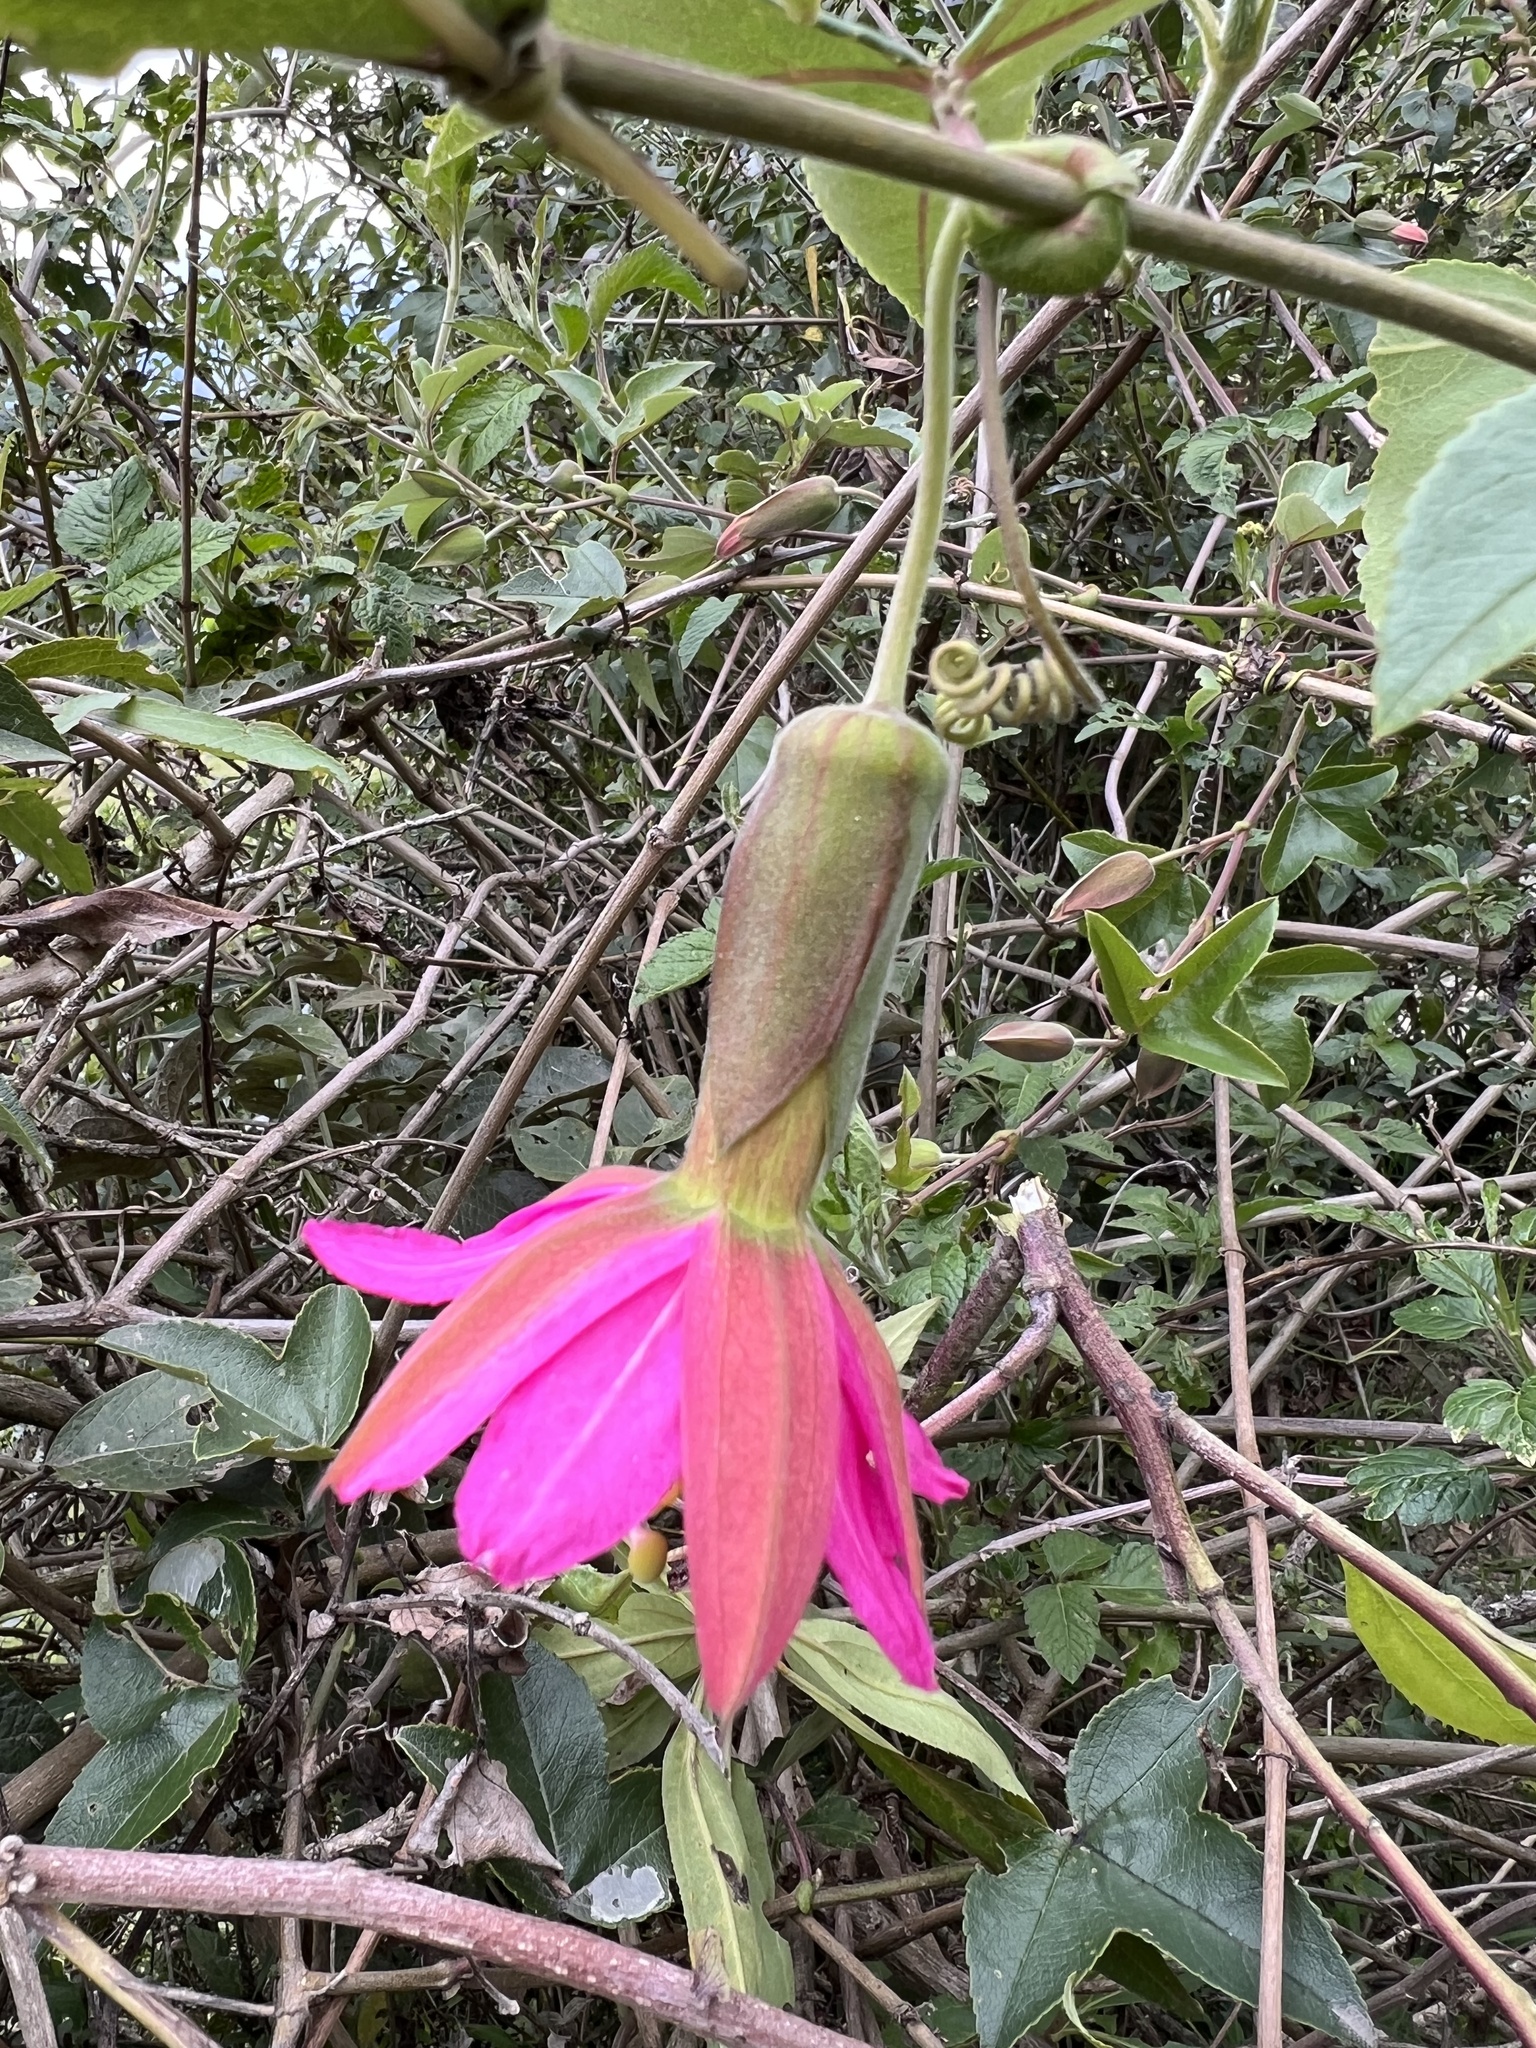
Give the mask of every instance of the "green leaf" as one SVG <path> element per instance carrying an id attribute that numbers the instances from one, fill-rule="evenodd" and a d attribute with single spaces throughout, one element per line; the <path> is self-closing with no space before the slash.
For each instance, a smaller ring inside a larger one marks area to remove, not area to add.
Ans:
<path id="1" fill-rule="evenodd" d="M 6 660 L 11 673 L 26 680 L 88 676 L 112 682 L 123 682 L 169 690 L 175 687 L 170 678 L 160 674 L 143 652 L 121 647 L 116 641 L 97 637 L 82 637 L 44 642 L 16 650 Z"/>
<path id="2" fill-rule="evenodd" d="M 842 1621 L 809 1617 L 800 1623 L 784 1653 L 784 1668 L 790 1679 L 818 1704 L 843 1719 L 848 1711 L 972 1764 L 982 1775 L 1009 1794 L 1025 1798 L 1025 1790 L 998 1744 L 963 1706 L 943 1692 L 927 1692 L 907 1684 L 864 1630 Z"/>
<path id="3" fill-rule="evenodd" d="M 187 1689 L 170 1681 L 162 1665 L 130 1635 L 96 1619 L 88 1629 L 81 1651 L 80 1676 L 82 1703 L 94 1729 L 109 1743 L 138 1735 L 154 1723 Z"/>
<path id="4" fill-rule="evenodd" d="M 1368 1497 L 1367 1517 L 1378 1522 L 1396 1517 L 1405 1529 L 1485 1519 L 1493 1510 L 1498 1496 L 1491 1476 L 1482 1468 L 1470 1467 L 1443 1450 L 1407 1447 L 1363 1459 L 1350 1474 L 1352 1485 Z"/>
<path id="5" fill-rule="evenodd" d="M 0 1780 L 23 1769 L 57 1744 L 60 1738 L 59 1725 L 42 1704 L 28 1693 L 8 1674 L 0 1671 Z"/>
<path id="6" fill-rule="evenodd" d="M 662 1795 L 668 1844 L 688 1927 L 690 1951 L 696 1969 L 712 1966 L 736 1989 L 785 2005 L 793 1997 L 793 1974 L 787 1944 L 766 1922 L 761 1910 L 769 1891 L 767 1855 L 753 1789 L 743 1767 L 736 1763 L 727 1779 L 703 1752 L 691 1730 L 680 1724 L 667 1746 L 662 1770 Z"/>
<path id="7" fill-rule="evenodd" d="M 1443 1412 L 1445 1424 L 1457 1442 L 1472 1433 L 1508 1451 L 1523 1463 L 1536 1466 L 1536 1418 L 1526 1419 L 1523 1384 L 1520 1391 L 1501 1378 L 1476 1379 L 1453 1391 L 1446 1399 Z M 1486 1323 L 1489 1319 L 1478 1310 L 1470 1329 Z"/>
<path id="8" fill-rule="evenodd" d="M 0 664 L 0 765 L 10 766 L 41 762 L 69 762 L 71 757 L 62 737 L 28 690 L 24 688 L 10 667 Z"/>
<path id="9" fill-rule="evenodd" d="M 1262 1086 L 1283 1088 L 1288 1084 L 1285 1070 L 1260 1047 L 1237 1030 L 1210 1016 L 1197 996 L 1182 995 L 1166 1003 L 1139 1035 L 1144 1048 L 1224 1076 Z"/>
<path id="10" fill-rule="evenodd" d="M 434 38 L 398 0 L 334 0 L 320 15 L 308 0 L 165 0 L 71 0 L 67 7 L 54 0 L 0 0 L 0 30 L 25 46 L 39 62 L 105 77 L 117 71 L 139 50 L 183 48 L 240 52 L 277 46 L 323 49 L 344 55 L 402 65 L 418 64 L 431 50 Z"/>
<path id="11" fill-rule="evenodd" d="M 673 936 L 664 941 L 637 975 L 629 1007 L 632 1015 L 645 1003 L 665 994 L 693 985 L 707 977 L 712 969 L 716 946 L 716 932 L 707 926 Z"/>
<path id="12" fill-rule="evenodd" d="M 738 609 L 741 601 L 738 595 L 727 597 L 707 597 L 694 607 L 678 640 L 678 658 L 684 669 L 690 667 L 706 642 Z"/>
<path id="13" fill-rule="evenodd" d="M 662 1800 L 661 1773 L 657 1768 L 627 1771 L 610 1784 L 606 1822 L 597 1853 L 604 1859 L 603 1868 L 566 1902 L 566 1911 L 596 1926 L 613 1927 L 630 1924 L 666 1907 L 670 1903 L 672 1874 Z"/>
<path id="14" fill-rule="evenodd" d="M 462 441 L 458 465 L 472 475 L 481 471 L 517 441 L 539 395 L 538 386 L 513 372 L 503 372 L 480 379 L 454 397 L 434 429 L 436 442 L 445 450 Z"/>
<path id="15" fill-rule="evenodd" d="M 844 1722 L 870 1761 L 913 1805 L 992 1870 L 1002 1872 L 1013 1848 L 1046 1824 L 1032 1802 L 981 1789 L 910 1758 L 883 1742 L 857 1716 L 843 1715 Z"/>
<path id="16" fill-rule="evenodd" d="M 182 535 L 179 522 L 161 519 L 137 530 L 108 563 L 107 601 L 122 610 L 137 610 L 180 586 L 182 571 Z M 203 567 L 229 551 L 235 539 L 234 525 L 199 516 L 192 522 L 191 557 L 194 568 Z"/>
<path id="17" fill-rule="evenodd" d="M 22 1104 L 13 1084 L 7 1079 L 0 1077 L 0 1138 L 16 1144 L 45 1172 L 51 1169 L 51 1161 L 40 1131 Z"/>
<path id="18" fill-rule="evenodd" d="M 877 1329 L 898 1372 L 908 1364 L 917 1343 L 940 1304 L 932 1297 L 914 1303 L 877 1323 Z"/>
<path id="19" fill-rule="evenodd" d="M 349 781 L 340 763 L 305 743 L 285 726 L 272 721 L 238 720 L 220 714 L 190 708 L 158 693 L 133 696 L 106 715 L 104 722 L 177 746 L 204 751 L 227 759 L 264 765 L 297 773 L 306 772 L 327 776 L 346 787 Z"/>
<path id="20" fill-rule="evenodd" d="M 152 482 L 145 464 L 133 456 L 108 474 L 89 479 L 60 507 L 55 527 L 62 548 L 83 561 L 107 563 L 122 551 L 140 528 L 152 494 Z M 10 7 L 0 0 L 0 24 L 11 19 Z M 37 42 L 28 44 L 40 57 L 44 52 Z M 61 10 L 50 9 L 56 20 Z"/>
<path id="21" fill-rule="evenodd" d="M 255 1640 L 257 1618 L 254 1580 L 249 1562 L 237 1544 L 205 1532 L 168 1548 L 156 1559 L 144 1584 L 144 1611 L 181 1632 L 189 1641 L 202 1645 L 211 1656 L 247 1658 Z M 206 1621 L 217 1625 L 212 1637 L 201 1624 Z"/>
<path id="22" fill-rule="evenodd" d="M 1077 1581 L 1036 1586 L 1026 1597 L 1023 1613 L 1032 1642 L 1053 1670 L 1072 1685 L 1092 1661 L 1099 1640 L 1099 1601 L 1092 1587 Z"/>
<path id="23" fill-rule="evenodd" d="M 393 1739 L 407 1759 L 434 1790 L 440 1790 L 452 1765 L 472 1753 L 476 1745 L 474 1735 L 469 1730 L 447 1727 L 439 1723 L 419 1723 L 395 1729 Z"/>
<path id="24" fill-rule="evenodd" d="M 59 1846 L 131 1849 L 144 1842 L 180 1810 L 199 1775 L 217 1766 L 234 1735 L 240 1716 L 238 1696 L 220 1687 L 203 1687 L 183 1693 L 149 1728 L 122 1741 L 111 1741 L 87 1763 L 51 1820 L 44 1839 Z"/>
<path id="25" fill-rule="evenodd" d="M 1323 109 L 1314 101 L 1299 93 L 1283 92 L 1275 94 L 1275 103 L 1281 110 L 1279 117 L 1259 136 L 1252 146 L 1255 152 L 1269 148 L 1276 144 L 1308 131 L 1326 119 Z"/>
<path id="26" fill-rule="evenodd" d="M 1172 996 L 1187 996 L 1215 1014 L 1250 975 L 1268 950 L 1278 915 L 1278 903 L 1266 899 L 1250 905 L 1223 924 L 1217 926 L 1173 971 L 1168 985 Z"/>
<path id="27" fill-rule="evenodd" d="M 1239 1696 L 1235 1675 L 1228 1670 L 1214 1674 L 1204 1700 L 1187 1700 L 1166 1678 L 1140 1684 L 1100 1711 L 1076 1742 L 1065 1792 L 1076 1826 L 1067 1836 L 1045 1829 L 1023 1845 L 1002 1876 L 978 1870 L 967 1887 L 965 1925 L 981 2048 L 1004 2048 L 1047 2017 L 1073 1982 L 1094 1968 L 1117 1933 L 1146 1939 L 1198 1979 L 1251 2004 L 1257 1995 L 1263 1877 L 1262 1855 L 1219 1818 L 1200 1810 L 1207 1783 L 1207 1743 L 1219 1750 L 1229 1735 Z M 1291 2020 L 1364 2047 L 1376 2040 L 1375 2028 L 1331 1932 L 1311 1901 L 1286 1879 L 1283 2006 Z"/>
<path id="28" fill-rule="evenodd" d="M 1481 1740 L 1496 1743 L 1536 1744 L 1536 1722 L 1511 1705 L 1489 1678 L 1429 1622 L 1346 1562 L 1344 1566 L 1347 1616 L 1364 1649 L 1389 1683 L 1418 1710 Z M 1443 1594 L 1438 1597 L 1530 1678 L 1536 1678 L 1536 1656 L 1530 1647 L 1502 1634 L 1460 1601 Z"/>
<path id="29" fill-rule="evenodd" d="M 1445 448 L 1481 411 L 1531 386 L 1528 374 L 1467 349 L 1391 323 L 1382 323 L 1370 346 L 1369 363 L 1378 380 L 1370 411 L 1389 436 L 1375 458 L 1363 529 L 1369 548 L 1361 566 L 1361 588 L 1369 615 L 1378 628 L 1383 622 L 1394 577 L 1398 544 L 1413 494 Z M 1433 259 L 1414 266 L 1416 280 L 1530 321 L 1536 319 L 1536 281 L 1519 271 L 1458 260 Z"/>
<path id="30" fill-rule="evenodd" d="M 1532 465 L 1536 460 L 1536 389 L 1526 389 L 1478 412 L 1464 431 L 1443 446 L 1433 466 L 1414 490 L 1396 540 L 1395 566 L 1378 619 L 1379 657 L 1373 674 L 1374 730 L 1387 735 L 1408 728 L 1425 711 L 1439 708 L 1536 643 L 1536 499 L 1533 495 Z"/>
<path id="31" fill-rule="evenodd" d="M 505 1767 L 509 1787 L 527 1810 L 540 1839 L 555 1853 L 573 1890 L 584 1884 L 604 1867 L 603 1832 L 607 1814 L 607 1763 L 604 1731 L 598 1712 L 581 1678 L 540 1643 L 529 1642 L 526 1672 L 516 1678 L 488 1671 L 480 1681 L 485 1740 L 490 1756 Z"/>
<path id="32" fill-rule="evenodd" d="M 707 311 L 707 293 L 696 277 L 662 243 L 652 242 L 629 250 L 621 257 L 597 271 L 588 288 L 587 305 L 591 333 L 599 333 L 619 299 L 634 294 L 661 292 L 676 294 L 701 313 Z"/>
<path id="33" fill-rule="evenodd" d="M 83 847 L 64 835 L 62 815 L 52 802 L 33 787 L 14 783 L 0 791 L 0 837 L 37 861 L 72 894 L 88 894 L 95 885 L 90 863 Z"/>
<path id="34" fill-rule="evenodd" d="M 10 1239 L 0 1240 L 0 1313 L 12 1313 L 29 1305 L 41 1290 L 41 1277 L 21 1256 Z"/>
<path id="35" fill-rule="evenodd" d="M 1330 466 L 1313 460 L 1292 464 L 1282 475 L 1272 525 L 1281 538 L 1293 545 L 1358 530 L 1362 522 L 1368 486 L 1350 486 L 1348 464 Z"/>
<path id="36" fill-rule="evenodd" d="M 197 1320 L 171 1319 L 130 1324 L 107 1334 L 103 1344 L 209 1390 L 218 1413 L 210 1443 L 225 1447 L 238 1438 L 241 1451 L 303 1459 L 320 1459 L 332 1449 L 355 1413 L 371 1348 L 371 1327 L 359 1293 L 348 1287 L 328 1286 L 311 1295 L 302 1308 L 279 1358 L 256 1339 Z"/>
<path id="37" fill-rule="evenodd" d="M 50 1452 L 50 1467 L 68 1483 L 111 1491 L 163 1491 L 213 1477 L 239 1460 L 247 1445 L 238 1429 L 223 1437 L 187 1414 L 207 1406 L 205 1391 L 152 1370 L 109 1390 L 77 1411 L 55 1435 Z"/>
<path id="38" fill-rule="evenodd" d="M 1137 951 L 1112 923 L 1098 912 L 1086 913 L 1083 924 L 1100 974 L 1105 998 L 1115 1022 L 1126 1033 L 1135 1034 L 1156 1011 L 1157 998 L 1149 999 L 1144 992 L 1158 979 Z"/>

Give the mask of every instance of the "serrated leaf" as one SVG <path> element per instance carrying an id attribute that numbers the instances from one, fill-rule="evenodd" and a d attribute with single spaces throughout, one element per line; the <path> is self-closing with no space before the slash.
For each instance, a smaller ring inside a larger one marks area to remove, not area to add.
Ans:
<path id="1" fill-rule="evenodd" d="M 84 561 L 106 563 L 123 550 L 141 525 L 152 494 L 152 482 L 144 463 L 132 456 L 109 474 L 89 479 L 69 497 L 58 512 L 55 531 L 63 549 Z M 61 10 L 42 1 L 56 27 L 66 28 Z M 0 3 L 0 23 L 10 23 L 14 10 Z M 29 40 L 28 47 L 43 56 L 43 44 Z M 109 0 L 105 12 L 113 12 Z M 125 18 L 130 9 L 120 10 Z"/>
<path id="2" fill-rule="evenodd" d="M 1353 1487 L 1368 1497 L 1367 1517 L 1378 1522 L 1396 1517 L 1405 1529 L 1484 1519 L 1492 1512 L 1498 1496 L 1489 1472 L 1467 1464 L 1445 1452 L 1429 1448 L 1405 1447 L 1361 1460 L 1350 1476 Z"/>
<path id="3" fill-rule="evenodd" d="M 708 976 L 712 969 L 716 947 L 716 932 L 708 927 L 677 934 L 663 942 L 637 974 L 629 1010 L 633 1014 L 645 1003 L 661 996 L 695 984 Z"/>
<path id="4" fill-rule="evenodd" d="M 121 610 L 137 610 L 176 589 L 181 583 L 183 547 L 180 522 L 161 519 L 137 530 L 108 561 L 107 600 Z M 193 568 L 203 567 L 229 551 L 237 535 L 234 525 L 199 516 L 192 521 L 191 556 Z"/>
<path id="5" fill-rule="evenodd" d="M 1099 1639 L 1099 1601 L 1093 1589 L 1079 1581 L 1036 1586 L 1026 1597 L 1024 1608 L 1026 1624 L 1033 1644 L 1049 1665 L 1070 1684 L 1076 1682 L 1093 1658 Z"/>
<path id="6" fill-rule="evenodd" d="M 1250 2004 L 1257 1995 L 1263 1876 L 1262 1855 L 1223 1821 L 1201 1809 L 1207 1782 L 1206 1743 L 1220 1749 L 1230 1732 L 1239 1696 L 1235 1676 L 1227 1670 L 1215 1673 L 1203 1701 L 1187 1699 L 1164 1678 L 1136 1686 L 1096 1714 L 1074 1748 L 1065 1791 L 1076 1825 L 1069 1836 L 1045 1829 L 1021 1846 L 1002 1876 L 978 1870 L 967 1887 L 965 1925 L 981 2048 L 1005 2048 L 1050 2013 L 1071 1981 L 1094 1968 L 1117 1933 L 1145 1938 L 1193 1975 Z M 1311 1900 L 1286 1879 L 1283 2006 L 1290 2018 L 1366 2048 L 1377 2032 L 1332 1934 Z"/>
<path id="7" fill-rule="evenodd" d="M 463 442 L 458 465 L 474 476 L 516 442 L 539 394 L 539 387 L 513 371 L 480 378 L 453 398 L 435 427 L 435 441 L 446 450 L 457 441 Z"/>
<path id="8" fill-rule="evenodd" d="M 121 647 L 115 640 L 87 636 L 43 642 L 15 650 L 6 659 L 12 674 L 29 681 L 57 677 L 91 677 L 110 682 L 126 682 L 168 690 L 175 688 L 170 678 L 160 674 L 143 651 Z"/>
<path id="9" fill-rule="evenodd" d="M 599 333 L 616 304 L 623 298 L 636 293 L 664 292 L 674 294 L 703 314 L 708 306 L 707 293 L 692 272 L 663 244 L 654 241 L 629 250 L 614 262 L 598 269 L 587 290 L 587 308 L 591 332 Z"/>

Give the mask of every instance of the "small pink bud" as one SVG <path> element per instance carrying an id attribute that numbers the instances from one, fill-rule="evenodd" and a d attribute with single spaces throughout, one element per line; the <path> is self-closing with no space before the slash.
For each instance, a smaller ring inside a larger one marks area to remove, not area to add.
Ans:
<path id="1" fill-rule="evenodd" d="M 799 479 L 764 499 L 731 522 L 721 533 L 716 544 L 715 559 L 723 561 L 799 531 L 824 527 L 837 512 L 842 498 L 837 482 L 826 475 Z"/>
<path id="2" fill-rule="evenodd" d="M 1073 919 L 1089 911 L 1102 911 L 1130 901 L 1141 895 L 1156 880 L 1156 870 L 1147 856 L 1132 848 L 1107 857 L 1068 889 L 1057 902 L 1052 913 L 1053 918 L 1061 920 Z"/>
<path id="3" fill-rule="evenodd" d="M 984 1034 L 981 1042 L 995 1052 L 1014 1061 L 1027 1064 L 1052 1063 L 1068 1056 L 1072 1051 L 1076 1042 L 1074 1033 L 1064 1025 L 1044 1020 L 1024 1020 L 999 1024 Z"/>
<path id="4" fill-rule="evenodd" d="M 1406 247 L 1418 249 L 1428 244 L 1429 232 L 1416 222 L 1400 221 L 1391 228 L 1389 235 L 1391 239 Z"/>

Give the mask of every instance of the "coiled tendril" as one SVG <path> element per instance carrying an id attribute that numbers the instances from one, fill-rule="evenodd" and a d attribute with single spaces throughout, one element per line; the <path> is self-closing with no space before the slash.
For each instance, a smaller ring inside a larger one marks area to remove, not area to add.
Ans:
<path id="1" fill-rule="evenodd" d="M 935 727 L 945 740 L 965 748 L 988 740 L 997 725 L 1018 726 L 1063 722 L 1079 707 L 1072 684 L 1049 655 L 1038 656 L 1023 665 L 988 664 L 979 649 L 967 639 L 953 639 L 938 646 L 930 660 L 928 677 L 938 700 L 933 713 Z"/>

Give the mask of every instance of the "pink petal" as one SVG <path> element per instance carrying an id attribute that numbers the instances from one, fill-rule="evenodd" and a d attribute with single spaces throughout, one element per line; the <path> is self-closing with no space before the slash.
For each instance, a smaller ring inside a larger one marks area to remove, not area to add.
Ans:
<path id="1" fill-rule="evenodd" d="M 903 1413 L 902 1423 L 911 1492 L 935 1503 L 959 1499 L 967 1493 L 969 1481 L 944 1464 L 926 1433 L 910 1414 Z"/>
<path id="2" fill-rule="evenodd" d="M 680 1468 L 681 1296 L 675 1279 L 648 1286 L 597 1321 L 516 1388 L 492 1417 L 457 1493 L 456 1517 L 465 1555 L 507 1586 L 557 1574 L 614 1546 L 675 1485 Z"/>
<path id="3" fill-rule="evenodd" d="M 698 1234 L 697 1224 L 680 1224 L 650 1189 L 613 1202 L 577 1210 L 505 1251 L 496 1266 L 441 1313 L 401 1360 L 370 1405 L 328 1472 L 327 1483 L 341 1501 L 412 1484 L 486 1421 L 517 1386 L 595 1323 L 656 1282 L 679 1280 Z"/>
<path id="4" fill-rule="evenodd" d="M 333 1276 L 364 1291 L 413 1304 L 434 1305 L 452 1301 L 496 1265 L 512 1245 L 578 1209 L 648 1185 L 658 1177 L 639 1168 L 603 1168 L 582 1176 L 548 1198 L 512 1213 L 487 1232 L 463 1241 L 412 1227 L 392 1227 L 328 1220 L 309 1221 L 302 1234 L 312 1255 Z"/>
<path id="5" fill-rule="evenodd" d="M 774 1665 L 810 1598 L 821 1569 L 832 1508 L 838 1426 L 835 1334 L 825 1280 L 807 1236 L 755 1236 L 722 1220 L 702 1235 L 685 1291 L 682 1441 L 684 1493 L 690 1576 L 706 1694 L 718 1712 L 732 1714 Z"/>
<path id="6" fill-rule="evenodd" d="M 838 1358 L 843 1410 L 836 1499 L 826 1556 L 856 1613 L 908 1683 L 930 1689 L 934 1686 L 932 1642 L 924 1610 L 921 1555 L 911 1497 L 904 1419 L 894 1369 L 875 1324 L 828 1254 L 821 1262 L 833 1291 L 838 1321 Z"/>

